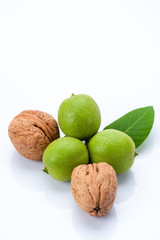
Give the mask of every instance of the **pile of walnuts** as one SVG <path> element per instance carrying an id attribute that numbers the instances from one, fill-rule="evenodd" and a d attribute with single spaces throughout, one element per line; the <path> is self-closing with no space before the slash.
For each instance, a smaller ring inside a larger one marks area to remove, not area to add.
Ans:
<path id="1" fill-rule="evenodd" d="M 75 168 L 72 173 L 71 180 L 71 185 L 73 196 L 76 202 L 80 208 L 92 216 L 105 216 L 111 208 L 115 199 L 116 195 L 117 187 L 117 180 L 116 173 L 112 166 L 104 162 L 101 162 L 97 164 L 96 163 L 85 165 L 80 165 Z M 9 136 L 14 146 L 19 153 L 23 156 L 30 159 L 35 160 L 41 160 L 43 153 L 46 148 L 51 142 L 59 137 L 59 130 L 58 125 L 55 119 L 50 115 L 46 113 L 39 111 L 34 111 L 30 110 L 28 111 L 23 111 L 12 120 L 9 126 L 8 131 Z"/>

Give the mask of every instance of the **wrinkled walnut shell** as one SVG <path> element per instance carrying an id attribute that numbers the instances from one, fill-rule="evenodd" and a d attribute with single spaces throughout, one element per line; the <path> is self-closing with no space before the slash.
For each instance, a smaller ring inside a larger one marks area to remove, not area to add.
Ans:
<path id="1" fill-rule="evenodd" d="M 95 163 L 87 165 L 80 165 L 73 170 L 71 178 L 71 185 L 73 196 L 80 208 L 92 216 L 105 216 L 111 208 L 115 199 L 116 195 L 117 187 L 117 177 L 113 167 L 108 164 L 104 162 L 99 162 L 101 163 L 95 164 Z"/>
<path id="2" fill-rule="evenodd" d="M 35 110 L 27 110 L 22 112 L 13 119 L 10 124 L 8 128 L 8 133 L 12 143 L 18 152 L 25 157 L 34 160 L 39 161 L 37 160 L 42 160 L 42 156 L 44 151 L 46 148 L 51 142 L 59 137 L 59 130 L 58 125 L 55 119 L 50 115 L 46 113 L 39 111 Z"/>

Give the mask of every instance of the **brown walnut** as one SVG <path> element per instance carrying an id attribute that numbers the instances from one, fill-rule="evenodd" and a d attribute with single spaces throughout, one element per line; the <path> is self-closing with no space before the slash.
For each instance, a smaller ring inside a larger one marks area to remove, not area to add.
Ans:
<path id="1" fill-rule="evenodd" d="M 101 162 L 97 164 L 96 163 L 85 165 L 80 165 L 75 168 L 72 173 L 71 180 L 71 185 L 73 196 L 80 208 L 92 216 L 105 216 L 111 208 L 115 199 L 116 195 L 117 187 L 117 178 L 116 173 L 113 168 L 113 167 L 108 164 L 104 162 Z"/>
<path id="2" fill-rule="evenodd" d="M 13 119 L 10 124 L 8 128 L 8 133 L 12 143 L 18 152 L 25 157 L 34 160 L 39 161 L 37 160 L 42 160 L 42 156 L 44 151 L 49 144 L 53 141 L 59 137 L 59 130 L 58 125 L 55 119 L 49 114 L 40 111 L 34 110 L 27 110 L 22 112 Z"/>

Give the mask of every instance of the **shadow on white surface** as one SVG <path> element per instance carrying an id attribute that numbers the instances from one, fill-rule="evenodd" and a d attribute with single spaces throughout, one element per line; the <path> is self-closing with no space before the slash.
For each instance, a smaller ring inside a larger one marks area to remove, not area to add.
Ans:
<path id="1" fill-rule="evenodd" d="M 57 208 L 71 208 L 72 206 L 72 200 L 71 202 L 72 196 L 70 182 L 63 182 L 57 181 L 52 178 L 46 173 L 42 171 L 44 168 L 43 163 L 39 161 L 33 161 L 25 158 L 15 151 L 12 155 L 10 161 L 10 167 L 12 175 L 21 187 L 30 191 L 38 192 L 43 191 L 45 197 L 47 201 L 50 205 L 52 205 Z"/>
<path id="2" fill-rule="evenodd" d="M 72 208 L 72 194 L 71 189 L 70 182 L 63 182 L 57 181 L 50 177 L 48 174 L 44 173 L 44 175 L 42 178 L 42 179 L 44 183 L 44 187 L 43 192 L 44 190 L 44 195 L 48 203 L 53 206 L 57 208 L 65 209 L 69 209 Z"/>
<path id="3" fill-rule="evenodd" d="M 105 217 L 94 217 L 89 215 L 83 211 L 75 204 L 72 207 L 72 223 L 76 233 L 81 239 L 88 240 L 93 239 L 91 240 L 98 239 L 105 240 L 110 238 L 114 233 L 116 229 L 117 225 L 117 215 L 114 206 L 112 208 Z"/>
<path id="4" fill-rule="evenodd" d="M 130 169 L 129 171 L 122 173 L 118 175 L 117 174 L 118 186 L 117 193 L 115 201 L 115 204 L 118 204 L 123 202 L 129 199 L 133 194 L 135 189 L 136 183 L 134 175 L 132 171 Z"/>
<path id="5" fill-rule="evenodd" d="M 35 161 L 28 159 L 27 159 L 22 156 L 16 151 L 15 150 L 11 156 L 10 163 L 10 165 L 11 173 L 16 181 L 24 188 L 31 191 L 35 191 L 37 192 L 43 190 L 43 178 L 40 177 L 43 167 L 43 163 L 39 161 Z"/>

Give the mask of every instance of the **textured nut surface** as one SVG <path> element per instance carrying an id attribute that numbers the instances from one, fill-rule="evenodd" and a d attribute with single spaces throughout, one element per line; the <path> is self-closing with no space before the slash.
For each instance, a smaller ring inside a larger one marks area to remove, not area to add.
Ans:
<path id="1" fill-rule="evenodd" d="M 115 172 L 113 168 L 108 164 L 104 162 L 99 162 L 101 163 L 95 164 L 95 163 L 87 165 L 80 165 L 73 170 L 71 178 L 71 185 L 73 196 L 75 200 L 82 210 L 83 210 L 92 216 L 105 216 L 111 208 L 115 199 L 116 195 L 117 187 L 117 177 Z"/>
<path id="2" fill-rule="evenodd" d="M 51 142 L 59 137 L 59 130 L 58 125 L 55 119 L 49 114 L 40 111 L 34 110 L 25 110 L 15 117 L 11 122 L 8 128 L 8 133 L 12 143 L 18 152 L 25 157 L 34 160 L 42 160 L 42 156 L 45 149 Z"/>

